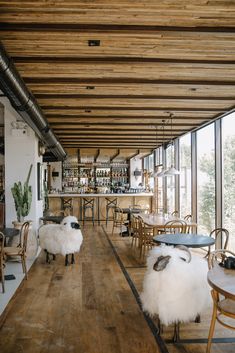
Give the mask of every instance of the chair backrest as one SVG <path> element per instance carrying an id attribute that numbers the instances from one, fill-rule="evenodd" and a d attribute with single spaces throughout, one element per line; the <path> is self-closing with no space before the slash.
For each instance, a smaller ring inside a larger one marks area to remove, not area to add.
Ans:
<path id="1" fill-rule="evenodd" d="M 113 208 L 117 207 L 117 198 L 111 199 L 106 197 L 105 199 L 106 201 L 106 207 Z"/>
<path id="2" fill-rule="evenodd" d="M 192 216 L 193 215 L 189 214 L 185 216 L 184 219 L 186 221 L 192 221 Z"/>
<path id="3" fill-rule="evenodd" d="M 185 221 L 181 220 L 172 220 L 165 223 L 164 228 L 165 233 L 185 233 L 186 231 L 187 225 Z"/>
<path id="4" fill-rule="evenodd" d="M 26 252 L 28 236 L 30 224 L 30 222 L 26 221 L 26 223 L 25 221 L 21 227 L 20 234 L 20 242 L 19 246 L 23 249 L 24 252 Z"/>
<path id="5" fill-rule="evenodd" d="M 224 262 L 225 258 L 229 256 L 234 256 L 235 258 L 235 253 L 229 250 L 223 249 L 220 249 L 213 251 L 209 254 L 208 259 L 208 263 L 209 269 L 213 268 L 217 262 L 218 263 Z"/>
<path id="6" fill-rule="evenodd" d="M 61 198 L 62 208 L 62 209 L 71 208 L 73 207 L 73 199 L 71 198 L 67 199 L 65 198 Z"/>
<path id="7" fill-rule="evenodd" d="M 124 220 L 124 215 L 122 209 L 118 207 L 116 207 L 114 213 L 114 223 L 116 223 L 123 222 Z"/>
<path id="8" fill-rule="evenodd" d="M 227 229 L 223 228 L 215 228 L 215 229 L 211 231 L 210 236 L 211 238 L 212 236 L 215 240 L 215 246 L 217 245 L 218 241 L 221 241 L 219 248 L 222 249 L 227 249 L 229 238 L 229 233 Z"/>
<path id="9" fill-rule="evenodd" d="M 0 270 L 1 270 L 3 262 L 3 255 L 4 251 L 3 251 L 4 249 L 5 237 L 3 233 L 1 231 L 0 234 Z"/>
<path id="10" fill-rule="evenodd" d="M 179 212 L 176 210 L 172 212 L 171 215 L 172 216 L 179 216 Z"/>
<path id="11" fill-rule="evenodd" d="M 91 207 L 91 209 L 94 205 L 94 198 L 90 199 L 83 198 L 83 206 L 89 208 L 87 207 Z"/>

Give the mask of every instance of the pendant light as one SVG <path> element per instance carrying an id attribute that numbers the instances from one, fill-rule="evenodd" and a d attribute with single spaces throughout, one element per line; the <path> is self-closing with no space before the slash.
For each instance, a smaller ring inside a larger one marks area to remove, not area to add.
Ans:
<path id="1" fill-rule="evenodd" d="M 153 175 L 155 177 L 161 177 L 165 176 L 165 171 L 167 170 L 162 169 L 161 171 L 157 170 L 155 172 Z M 162 128 L 163 144 L 164 142 L 164 130 L 165 120 L 162 120 Z M 157 126 L 156 129 L 156 141 L 158 144 L 157 137 Z M 163 164 L 158 164 L 160 165 L 156 166 L 156 167 L 160 168 L 158 167 L 163 167 Z"/>
<path id="2" fill-rule="evenodd" d="M 164 176 L 170 176 L 179 175 L 180 173 L 180 171 L 175 168 L 174 165 L 174 160 L 173 143 L 172 126 L 173 125 L 172 114 L 170 114 L 171 124 L 171 164 L 170 168 L 169 168 L 164 172 Z"/>

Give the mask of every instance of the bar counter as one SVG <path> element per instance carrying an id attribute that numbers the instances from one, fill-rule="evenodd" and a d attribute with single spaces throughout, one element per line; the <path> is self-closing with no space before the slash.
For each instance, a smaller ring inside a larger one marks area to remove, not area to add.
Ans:
<path id="1" fill-rule="evenodd" d="M 77 217 L 81 222 L 82 218 L 82 199 L 84 198 L 88 199 L 95 198 L 95 219 L 100 225 L 100 221 L 105 221 L 106 217 L 106 198 L 113 199 L 117 198 L 117 206 L 123 208 L 138 204 L 144 207 L 149 207 L 150 211 L 152 210 L 152 206 L 153 192 L 141 192 L 139 193 L 95 193 L 86 193 L 82 194 L 78 193 L 52 193 L 48 195 L 49 199 L 49 207 L 51 211 L 56 211 L 61 209 L 61 199 L 72 199 L 73 207 L 73 215 Z"/>

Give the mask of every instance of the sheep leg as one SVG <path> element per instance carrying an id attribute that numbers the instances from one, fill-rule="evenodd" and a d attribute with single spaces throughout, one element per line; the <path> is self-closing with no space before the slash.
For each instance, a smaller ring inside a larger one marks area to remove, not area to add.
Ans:
<path id="1" fill-rule="evenodd" d="M 174 331 L 173 340 L 172 338 L 173 342 L 174 342 L 176 343 L 180 341 L 180 322 L 176 322 L 178 323 L 175 323 L 174 327 Z"/>
<path id="2" fill-rule="evenodd" d="M 68 258 L 68 254 L 66 254 L 65 259 L 65 266 L 68 266 L 69 263 Z"/>
<path id="3" fill-rule="evenodd" d="M 73 252 L 71 255 L 71 264 L 74 264 L 75 263 L 74 254 Z"/>
<path id="4" fill-rule="evenodd" d="M 52 254 L 53 258 L 53 260 L 56 260 L 56 258 L 55 254 Z"/>
<path id="5" fill-rule="evenodd" d="M 200 323 L 201 321 L 200 314 L 198 314 L 195 319 L 195 323 Z"/>
<path id="6" fill-rule="evenodd" d="M 49 253 L 45 248 L 46 256 L 46 263 L 50 264 L 50 260 Z"/>

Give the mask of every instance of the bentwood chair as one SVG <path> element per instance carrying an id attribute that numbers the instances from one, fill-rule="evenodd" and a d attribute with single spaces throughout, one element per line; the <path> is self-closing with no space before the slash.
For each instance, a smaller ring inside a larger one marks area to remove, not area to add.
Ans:
<path id="1" fill-rule="evenodd" d="M 4 294 L 5 290 L 4 273 L 4 266 L 5 268 L 4 259 L 4 245 L 5 237 L 3 233 L 1 231 L 0 233 L 0 278 L 2 285 L 2 291 Z"/>
<path id="2" fill-rule="evenodd" d="M 229 233 L 227 229 L 223 228 L 217 228 L 213 230 L 212 230 L 209 236 L 215 239 L 215 245 L 208 247 L 208 250 L 204 249 L 203 250 L 207 251 L 207 255 L 206 253 L 205 257 L 208 257 L 213 247 L 217 246 L 217 248 L 221 249 L 226 250 L 228 246 L 229 237 Z M 220 242 L 220 244 L 217 243 Z M 213 250 L 215 250 L 214 248 Z"/>
<path id="3" fill-rule="evenodd" d="M 22 263 L 23 273 L 25 274 L 25 278 L 27 279 L 27 275 L 26 258 L 26 254 L 27 242 L 29 230 L 30 222 L 24 222 L 21 228 L 20 233 L 20 241 L 18 246 L 6 247 L 4 247 L 4 257 L 12 256 L 15 257 L 19 257 Z"/>
<path id="4" fill-rule="evenodd" d="M 218 291 L 213 288 L 211 291 L 213 302 L 213 310 L 211 322 L 209 332 L 207 347 L 206 353 L 210 353 L 212 341 L 213 333 L 214 335 L 215 324 L 217 320 L 222 326 L 227 328 L 235 330 L 235 324 L 232 326 L 231 319 L 235 319 L 235 298 L 234 300 L 225 296 L 220 294 Z M 227 256 L 231 256 L 235 257 L 235 253 L 228 250 L 220 249 L 212 252 L 209 255 L 208 262 L 210 270 L 211 269 L 221 263 L 223 264 Z M 219 272 L 218 275 L 219 277 Z"/>
<path id="5" fill-rule="evenodd" d="M 171 216 L 178 217 L 179 216 L 179 212 L 176 210 L 172 212 L 171 215 Z"/>
<path id="6" fill-rule="evenodd" d="M 167 233 L 171 234 L 172 233 L 176 234 L 177 233 L 185 233 L 186 231 L 187 225 L 185 221 L 181 220 L 173 220 L 165 223 L 164 228 L 164 232 Z"/>

